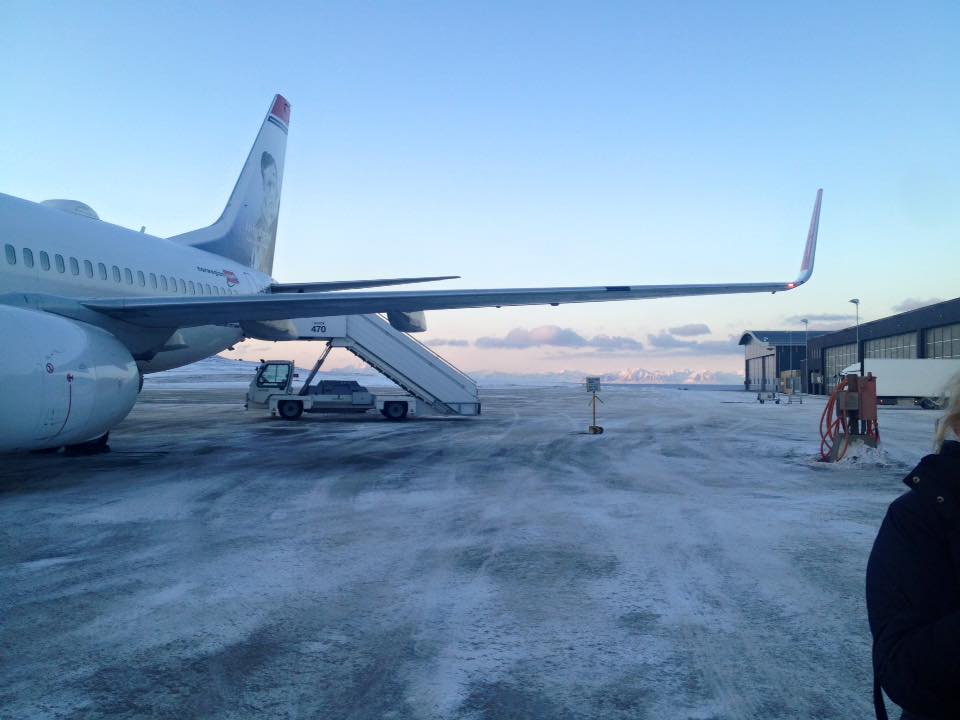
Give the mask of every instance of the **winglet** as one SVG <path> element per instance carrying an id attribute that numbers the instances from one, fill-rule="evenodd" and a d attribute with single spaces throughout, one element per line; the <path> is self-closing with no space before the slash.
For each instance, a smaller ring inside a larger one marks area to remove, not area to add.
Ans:
<path id="1" fill-rule="evenodd" d="M 812 275 L 814 265 L 819 226 L 819 222 L 823 189 L 818 189 L 811 219 L 804 253 L 799 276 L 794 282 L 788 284 L 788 289 L 792 289 L 808 281 Z"/>

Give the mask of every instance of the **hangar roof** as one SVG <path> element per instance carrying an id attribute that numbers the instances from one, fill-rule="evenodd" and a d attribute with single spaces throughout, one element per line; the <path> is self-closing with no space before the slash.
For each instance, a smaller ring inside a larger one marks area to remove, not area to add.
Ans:
<path id="1" fill-rule="evenodd" d="M 793 331 L 773 330 L 748 330 L 744 332 L 737 344 L 745 346 L 754 343 L 762 343 L 777 346 L 805 346 L 805 334 L 807 339 L 825 334 L 829 331 L 817 330 L 810 330 L 805 333 L 801 328 Z"/>
<path id="2" fill-rule="evenodd" d="M 960 322 L 960 298 L 954 298 L 874 320 L 861 323 L 858 329 L 854 326 L 831 332 L 824 338 L 814 343 L 820 347 L 826 347 L 855 342 L 858 335 L 861 341 L 868 341 L 873 339 L 922 330 Z"/>

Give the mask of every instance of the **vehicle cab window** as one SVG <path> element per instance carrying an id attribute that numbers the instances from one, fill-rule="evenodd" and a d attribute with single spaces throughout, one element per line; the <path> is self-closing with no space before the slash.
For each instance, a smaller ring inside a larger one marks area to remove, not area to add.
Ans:
<path id="1" fill-rule="evenodd" d="M 291 370 L 291 365 L 284 363 L 268 363 L 261 368 L 258 374 L 256 384 L 260 388 L 275 388 L 282 389 L 286 387 Z"/>

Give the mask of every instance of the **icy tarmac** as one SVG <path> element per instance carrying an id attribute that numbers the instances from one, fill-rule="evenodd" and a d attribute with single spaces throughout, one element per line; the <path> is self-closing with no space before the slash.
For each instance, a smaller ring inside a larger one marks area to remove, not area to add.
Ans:
<path id="1" fill-rule="evenodd" d="M 882 410 L 883 452 L 831 467 L 815 462 L 820 400 L 801 405 L 757 405 L 746 393 L 630 387 L 607 387 L 599 418 L 607 433 L 589 437 L 587 395 L 576 387 L 486 390 L 482 418 L 421 418 L 395 425 L 378 417 L 318 417 L 290 423 L 242 412 L 243 383 L 185 376 L 183 382 L 148 382 L 137 408 L 112 435 L 113 453 L 96 457 L 18 456 L 0 460 L 0 716 L 7 718 L 551 718 L 764 718 L 862 718 L 871 716 L 870 644 L 862 594 L 867 554 L 887 504 L 904 489 L 899 480 L 928 448 L 936 414 L 909 410 Z"/>

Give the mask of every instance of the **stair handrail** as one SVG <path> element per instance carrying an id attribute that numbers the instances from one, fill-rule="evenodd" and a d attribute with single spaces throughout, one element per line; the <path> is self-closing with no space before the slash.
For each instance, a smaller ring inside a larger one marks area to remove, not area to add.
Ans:
<path id="1" fill-rule="evenodd" d="M 475 380 L 455 366 L 450 363 L 424 343 L 420 341 L 409 333 L 401 333 L 407 338 L 426 351 L 434 358 L 440 362 L 443 368 L 451 370 L 462 380 L 465 380 L 469 385 L 464 388 L 475 393 L 477 393 L 477 385 Z M 390 327 L 389 320 L 379 313 L 375 315 Z M 391 334 L 383 327 L 377 328 L 389 336 Z"/>

